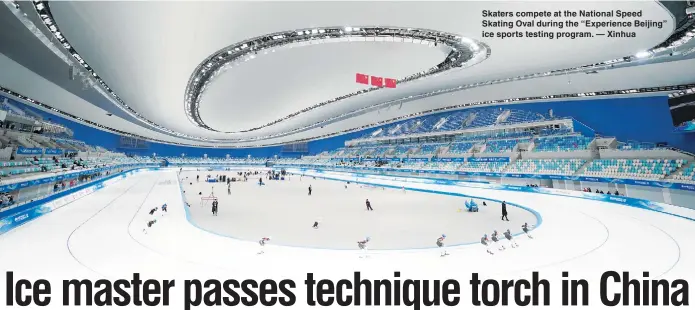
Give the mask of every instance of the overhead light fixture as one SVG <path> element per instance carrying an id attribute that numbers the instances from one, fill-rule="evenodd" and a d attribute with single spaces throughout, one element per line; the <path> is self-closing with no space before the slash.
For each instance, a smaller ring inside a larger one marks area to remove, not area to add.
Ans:
<path id="1" fill-rule="evenodd" d="M 345 31 L 347 32 L 351 32 L 353 30 L 352 27 L 345 27 Z"/>
<path id="2" fill-rule="evenodd" d="M 635 53 L 635 57 L 642 59 L 642 58 L 646 58 L 652 55 L 651 54 L 651 53 L 647 51 L 642 51 L 640 52 L 636 54 Z"/>

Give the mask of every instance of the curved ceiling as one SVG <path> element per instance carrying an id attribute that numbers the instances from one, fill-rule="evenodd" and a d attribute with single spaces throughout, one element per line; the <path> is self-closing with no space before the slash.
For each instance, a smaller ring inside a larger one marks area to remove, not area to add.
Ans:
<path id="1" fill-rule="evenodd" d="M 566 87 L 568 77 L 547 77 L 483 87 L 421 100 L 407 101 L 398 110 L 356 113 L 350 117 L 337 117 L 375 104 L 457 86 L 591 64 L 634 54 L 663 42 L 674 31 L 673 16 L 657 2 L 583 2 L 558 4 L 564 10 L 592 9 L 602 11 L 619 10 L 642 11 L 644 20 L 666 21 L 664 27 L 632 28 L 637 38 L 611 38 L 604 36 L 574 39 L 522 38 L 481 38 L 482 30 L 511 31 L 506 28 L 491 29 L 482 27 L 483 20 L 499 20 L 482 17 L 482 11 L 541 12 L 549 6 L 542 2 L 369 2 L 369 9 L 351 2 L 173 2 L 164 5 L 158 2 L 50 2 L 51 12 L 63 35 L 91 67 L 123 101 L 145 118 L 174 131 L 210 140 L 200 141 L 163 134 L 155 135 L 166 141 L 204 145 L 246 146 L 281 143 L 338 132 L 385 120 L 391 117 L 469 101 L 512 98 L 528 94 L 549 95 L 567 91 L 595 91 L 609 87 L 630 88 L 636 85 L 653 86 L 669 82 L 692 82 L 692 76 L 656 77 L 652 72 L 657 69 L 632 68 L 609 70 L 582 82 L 577 81 Z M 227 133 L 210 131 L 199 127 L 189 121 L 184 110 L 184 93 L 191 74 L 202 61 L 226 46 L 265 34 L 291 30 L 326 27 L 333 25 L 384 25 L 428 29 L 461 35 L 484 43 L 491 51 L 488 59 L 474 66 L 440 74 L 388 89 L 365 93 L 313 109 L 313 105 L 366 88 L 354 82 L 356 72 L 399 78 L 431 67 L 446 58 L 446 51 L 439 47 L 391 42 L 346 42 L 304 46 L 261 55 L 219 75 L 205 90 L 200 105 L 200 116 L 213 127 L 222 131 L 238 131 L 263 125 L 298 111 L 306 110 L 296 117 L 251 132 Z M 146 125 L 130 122 L 129 132 L 152 134 Z M 645 73 L 627 78 L 623 75 L 629 69 Z M 602 33 L 606 31 L 579 27 L 572 30 Z M 70 107 L 80 115 L 79 108 L 74 104 Z M 215 143 L 214 139 L 225 139 L 226 143 Z M 330 123 L 312 126 L 333 118 Z M 595 18 L 600 21 L 612 18 Z"/>

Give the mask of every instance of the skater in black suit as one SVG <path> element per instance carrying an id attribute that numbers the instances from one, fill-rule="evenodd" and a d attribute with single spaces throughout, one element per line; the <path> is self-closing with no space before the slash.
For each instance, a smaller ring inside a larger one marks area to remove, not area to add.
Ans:
<path id="1" fill-rule="evenodd" d="M 504 220 L 509 221 L 508 217 L 506 216 L 508 215 L 506 207 L 506 203 L 504 200 L 502 203 L 502 216 L 501 218 L 504 222 Z"/>
<path id="2" fill-rule="evenodd" d="M 217 216 L 218 210 L 218 201 L 216 200 L 214 200 L 212 204 L 212 210 L 213 216 Z"/>
<path id="3" fill-rule="evenodd" d="M 308 188 L 308 194 L 310 197 L 312 193 L 312 189 L 311 184 Z"/>
<path id="4" fill-rule="evenodd" d="M 367 211 L 373 211 L 373 207 L 372 209 L 371 204 L 369 200 L 367 199 L 366 198 L 366 203 Z"/>

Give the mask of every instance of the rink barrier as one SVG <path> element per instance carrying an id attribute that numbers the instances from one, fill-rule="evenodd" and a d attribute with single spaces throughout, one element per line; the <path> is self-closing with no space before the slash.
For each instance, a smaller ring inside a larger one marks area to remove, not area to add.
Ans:
<path id="1" fill-rule="evenodd" d="M 692 221 L 695 221 L 695 212 L 691 209 L 644 199 L 610 195 L 590 193 L 578 191 L 536 187 L 496 184 L 491 183 L 485 184 L 473 183 L 455 180 L 447 180 L 435 179 L 431 180 L 407 177 L 378 175 L 371 175 L 338 171 L 329 171 L 313 169 L 299 169 L 299 173 L 305 173 L 334 174 L 343 175 L 349 177 L 356 177 L 407 182 L 465 187 L 485 189 L 510 191 L 531 193 L 551 195 L 584 199 L 622 205 L 651 211 Z"/>
<path id="2" fill-rule="evenodd" d="M 2 214 L 2 218 L 0 218 L 0 235 L 38 218 L 103 188 L 119 181 L 141 170 L 151 170 L 147 168 L 134 168 L 87 183 L 81 184 L 69 189 L 24 205 L 16 209 L 8 210 L 8 215 Z"/>
<path id="3" fill-rule="evenodd" d="M 406 190 L 444 195 L 462 197 L 502 203 L 502 200 L 476 196 L 466 195 L 461 193 L 424 189 L 381 184 L 362 181 L 347 180 L 322 176 L 316 176 L 317 178 L 335 181 L 349 181 L 353 183 L 398 189 L 406 188 Z M 251 241 L 237 237 L 219 233 L 199 226 L 191 219 L 191 215 L 187 205 L 178 173 L 177 174 L 177 181 L 179 184 L 179 190 L 183 204 L 186 219 L 191 225 L 200 230 L 218 236 L 243 241 Z M 536 225 L 528 230 L 530 231 L 536 229 L 542 224 L 543 220 L 541 214 L 535 210 L 512 202 L 506 201 L 507 205 L 511 207 L 515 207 L 524 210 L 533 214 L 536 219 Z M 430 250 L 439 249 L 435 246 L 430 247 L 397 249 L 369 250 L 374 253 L 398 251 L 402 252 L 407 251 Z M 356 251 L 349 249 L 336 249 L 321 247 L 299 246 L 279 245 L 285 247 L 320 250 L 349 251 Z M 457 247 L 475 245 L 479 245 L 481 241 L 474 241 L 470 242 L 447 245 L 447 247 Z M 526 234 L 521 232 L 512 235 L 515 237 Z M 484 208 L 481 203 L 478 208 Z M 462 209 L 465 208 L 462 202 Z M 284 181 L 275 181 L 279 183 Z"/>

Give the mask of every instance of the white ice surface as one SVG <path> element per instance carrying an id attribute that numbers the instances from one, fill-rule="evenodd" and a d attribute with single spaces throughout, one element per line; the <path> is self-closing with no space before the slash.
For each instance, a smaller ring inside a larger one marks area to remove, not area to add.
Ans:
<path id="1" fill-rule="evenodd" d="M 382 187 L 367 188 L 359 184 L 297 176 L 288 177 L 283 181 L 266 181 L 263 186 L 258 186 L 258 176 L 247 181 L 231 183 L 228 192 L 226 184 L 194 181 L 200 172 L 182 172 L 180 180 L 189 180 L 183 184 L 186 199 L 191 203 L 189 220 L 202 229 L 241 240 L 257 241 L 261 236 L 273 236 L 272 244 L 325 249 L 357 249 L 357 241 L 370 236 L 369 249 L 413 249 L 436 248 L 436 238 L 446 233 L 445 245 L 477 244 L 484 232 L 509 230 L 514 234 L 521 233 L 522 223 L 536 224 L 536 218 L 532 212 L 508 205 L 508 221 L 501 221 L 501 204 L 488 199 L 476 199 L 480 207 L 479 212 L 467 212 L 463 203 L 471 198 Z M 210 200 L 201 205 L 201 197 L 209 197 L 213 190 L 219 205 L 218 216 L 212 216 Z M 366 211 L 365 199 L 370 199 L 374 211 Z M 204 172 L 203 176 L 220 174 L 233 175 L 227 172 Z M 319 229 L 312 229 L 313 221 L 320 221 Z M 313 188 L 312 195 L 308 195 L 308 186 Z M 487 207 L 481 204 L 486 201 Z"/>
<path id="2" fill-rule="evenodd" d="M 372 252 L 368 259 L 358 259 L 358 251 L 306 249 L 268 245 L 264 255 L 257 255 L 259 247 L 256 242 L 231 239 L 200 230 L 187 222 L 175 171 L 158 171 L 139 173 L 57 210 L 0 237 L 0 265 L 4 271 L 14 271 L 15 278 L 48 279 L 53 283 L 53 300 L 49 309 L 61 308 L 60 280 L 75 278 L 131 279 L 132 273 L 139 272 L 145 278 L 178 280 L 171 298 L 171 309 L 183 309 L 183 279 L 292 279 L 297 283 L 295 308 L 306 309 L 304 281 L 307 272 L 313 272 L 316 279 L 352 279 L 354 271 L 360 271 L 365 279 L 393 279 L 393 271 L 401 271 L 401 278 L 420 279 L 457 279 L 461 285 L 461 306 L 470 306 L 470 288 L 468 282 L 472 273 L 479 273 L 482 278 L 507 279 L 528 278 L 532 271 L 538 271 L 542 277 L 551 281 L 551 305 L 560 306 L 560 273 L 568 270 L 571 279 L 586 278 L 590 284 L 590 309 L 603 307 L 599 299 L 599 277 L 605 270 L 630 271 L 632 278 L 641 279 L 642 271 L 648 271 L 651 278 L 684 278 L 692 282 L 695 278 L 695 222 L 651 211 L 574 198 L 472 188 L 422 184 L 417 186 L 431 189 L 461 191 L 470 195 L 502 198 L 534 209 L 543 216 L 543 224 L 533 232 L 534 239 L 516 237 L 520 247 L 489 255 L 480 244 L 449 248 L 450 256 L 441 258 L 438 249 Z M 165 201 L 169 206 L 169 211 L 146 235 L 141 231 L 150 217 L 146 212 Z M 6 298 L 4 273 L 0 283 L 0 302 Z"/>

